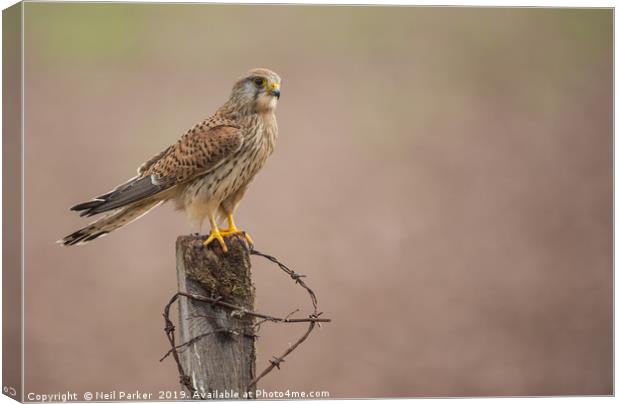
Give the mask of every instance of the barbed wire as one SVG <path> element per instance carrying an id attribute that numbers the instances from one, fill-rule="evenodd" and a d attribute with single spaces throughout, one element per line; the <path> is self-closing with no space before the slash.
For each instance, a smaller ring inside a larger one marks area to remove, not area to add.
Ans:
<path id="1" fill-rule="evenodd" d="M 250 246 L 249 251 L 250 255 L 260 256 L 275 264 L 308 293 L 312 303 L 313 310 L 311 314 L 304 318 L 291 318 L 299 309 L 293 311 L 284 317 L 279 317 L 261 313 L 225 301 L 220 297 L 212 298 L 195 294 L 183 292 L 176 292 L 166 305 L 163 313 L 165 324 L 164 330 L 171 347 L 160 360 L 160 362 L 172 355 L 176 363 L 181 385 L 185 386 L 192 395 L 196 392 L 190 376 L 185 373 L 178 354 L 198 341 L 208 336 L 220 333 L 239 334 L 257 339 L 260 326 L 266 322 L 283 323 L 309 323 L 308 330 L 292 344 L 280 356 L 273 356 L 268 365 L 259 375 L 252 379 L 246 389 L 247 392 L 275 368 L 279 369 L 285 358 L 301 345 L 309 336 L 316 326 L 326 322 L 331 322 L 331 319 L 319 318 L 323 313 L 318 311 L 318 300 L 315 293 L 303 280 L 306 276 L 295 272 L 272 255 L 263 253 Z M 226 328 L 213 330 L 194 337 L 187 341 L 180 344 L 176 343 L 174 323 L 170 320 L 170 310 L 172 306 L 181 296 L 186 298 L 211 304 L 232 310 L 235 315 L 240 317 L 249 316 L 262 319 L 252 325 L 253 331 L 248 333 L 247 328 L 230 329 Z"/>
<path id="2" fill-rule="evenodd" d="M 178 300 L 179 293 L 176 293 L 165 306 L 163 315 L 165 322 L 165 326 L 164 331 L 169 342 L 173 348 L 171 352 L 176 363 L 179 375 L 179 381 L 182 386 L 185 386 L 192 395 L 197 392 L 193 385 L 190 377 L 186 375 L 180 361 L 178 353 L 176 349 L 175 334 L 175 327 L 173 323 L 170 319 L 170 309 L 174 302 Z M 160 360 L 163 360 L 166 356 Z"/>

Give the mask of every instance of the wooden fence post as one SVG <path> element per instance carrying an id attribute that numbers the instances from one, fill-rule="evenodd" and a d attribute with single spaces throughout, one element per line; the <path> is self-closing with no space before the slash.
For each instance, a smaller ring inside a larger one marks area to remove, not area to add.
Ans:
<path id="1" fill-rule="evenodd" d="M 180 344 L 196 339 L 183 350 L 179 357 L 182 366 L 197 393 L 201 394 L 203 398 L 242 398 L 249 384 L 256 375 L 256 360 L 255 339 L 253 332 L 254 318 L 234 310 L 180 296 L 179 301 L 179 316 Z M 207 248 L 203 246 L 204 236 L 180 236 L 176 243 L 177 274 L 179 291 L 217 299 L 254 311 L 255 290 L 252 282 L 250 256 L 245 240 L 242 236 L 226 237 L 229 252 L 223 253 L 216 241 Z"/>

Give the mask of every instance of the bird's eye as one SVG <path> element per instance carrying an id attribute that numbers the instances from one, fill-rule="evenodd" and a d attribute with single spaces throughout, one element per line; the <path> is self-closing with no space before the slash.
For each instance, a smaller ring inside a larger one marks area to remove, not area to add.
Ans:
<path id="1" fill-rule="evenodd" d="M 254 82 L 258 87 L 262 87 L 264 84 L 265 80 L 262 78 L 254 78 Z"/>

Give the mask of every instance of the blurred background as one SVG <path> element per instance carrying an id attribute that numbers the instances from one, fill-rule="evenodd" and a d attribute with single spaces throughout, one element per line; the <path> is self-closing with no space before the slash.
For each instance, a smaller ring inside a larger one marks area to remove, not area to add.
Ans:
<path id="1" fill-rule="evenodd" d="M 329 391 L 332 397 L 393 397 L 507 395 L 595 395 L 612 393 L 612 10 L 466 8 L 25 3 L 26 356 L 26 392 L 140 390 L 154 392 L 179 388 L 175 363 L 157 361 L 168 348 L 163 331 L 162 307 L 176 290 L 174 243 L 177 236 L 191 231 L 184 217 L 167 205 L 107 237 L 79 248 L 59 248 L 54 241 L 89 222 L 67 208 L 104 192 L 132 176 L 142 162 L 171 143 L 226 100 L 233 82 L 252 67 L 270 67 L 284 78 L 278 113 L 280 133 L 278 147 L 238 208 L 237 223 L 251 234 L 259 250 L 275 255 L 307 276 L 332 324 L 323 327 L 260 385 L 267 390 Z M 296 308 L 309 311 L 307 297 L 275 268 L 256 258 L 253 267 L 260 311 L 284 315 Z M 306 327 L 266 325 L 260 334 L 258 369 L 300 335 Z"/>

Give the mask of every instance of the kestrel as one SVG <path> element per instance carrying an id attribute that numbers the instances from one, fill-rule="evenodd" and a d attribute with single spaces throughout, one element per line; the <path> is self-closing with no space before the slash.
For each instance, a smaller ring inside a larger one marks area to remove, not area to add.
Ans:
<path id="1" fill-rule="evenodd" d="M 248 235 L 236 227 L 233 214 L 249 185 L 273 151 L 278 134 L 275 111 L 280 95 L 280 77 L 271 70 L 261 68 L 252 70 L 234 84 L 230 97 L 211 117 L 196 125 L 182 136 L 179 141 L 151 158 L 138 168 L 138 175 L 111 191 L 92 200 L 73 206 L 71 210 L 80 212 L 80 216 L 91 216 L 102 213 L 108 213 L 96 221 L 60 240 L 63 245 L 77 245 L 86 243 L 111 232 L 137 219 L 164 202 L 172 200 L 178 209 L 185 211 L 189 219 L 200 229 L 206 217 L 210 223 L 210 235 L 203 244 L 207 245 L 216 240 L 223 250 L 228 251 L 223 237 L 241 233 L 252 243 Z M 217 224 L 226 217 L 229 227 L 221 230 Z"/>

